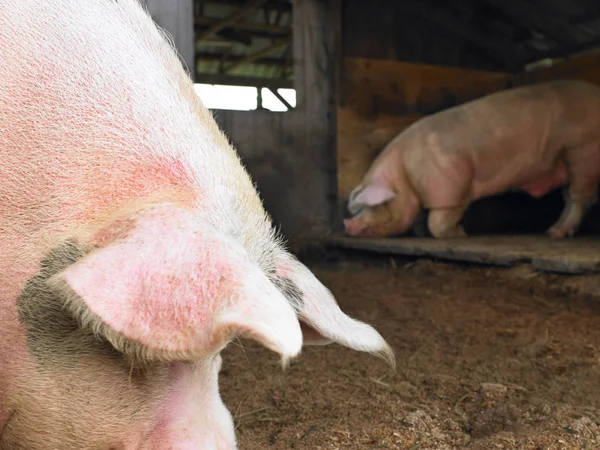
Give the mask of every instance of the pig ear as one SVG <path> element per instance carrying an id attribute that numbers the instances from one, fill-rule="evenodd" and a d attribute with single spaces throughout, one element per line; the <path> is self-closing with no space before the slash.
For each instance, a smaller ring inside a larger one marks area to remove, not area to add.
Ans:
<path id="1" fill-rule="evenodd" d="M 395 367 L 395 359 L 393 351 L 380 334 L 371 326 L 350 317 L 342 312 L 330 291 L 321 283 L 309 269 L 289 254 L 284 254 L 277 262 L 277 276 L 280 281 L 276 283 L 294 307 L 302 323 L 305 344 L 321 345 L 334 342 L 359 351 L 370 352 L 386 360 L 391 366 Z"/>
<path id="2" fill-rule="evenodd" d="M 380 205 L 394 198 L 396 195 L 390 188 L 385 185 L 380 183 L 369 184 L 360 188 L 355 189 L 350 196 L 349 200 L 348 209 L 353 214 L 357 214 L 362 207 L 372 207 Z"/>
<path id="3" fill-rule="evenodd" d="M 234 239 L 224 235 L 189 211 L 170 205 L 159 205 L 127 219 L 131 226 L 113 225 L 114 229 L 126 231 L 101 248 L 95 250 L 48 281 L 51 287 L 67 295 L 67 305 L 84 326 L 90 326 L 123 353 L 145 360 L 194 360 L 219 352 L 235 335 L 248 335 L 287 359 L 299 354 L 302 343 L 301 331 L 295 313 L 287 301 Z"/>

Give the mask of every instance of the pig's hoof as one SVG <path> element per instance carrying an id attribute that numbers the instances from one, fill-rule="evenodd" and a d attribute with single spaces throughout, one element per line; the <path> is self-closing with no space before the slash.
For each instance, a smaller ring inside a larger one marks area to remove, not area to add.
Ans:
<path id="1" fill-rule="evenodd" d="M 456 237 L 463 238 L 468 236 L 463 227 L 461 226 L 457 226 L 454 235 L 449 237 Z"/>
<path id="2" fill-rule="evenodd" d="M 562 239 L 566 237 L 566 236 L 570 237 L 574 235 L 574 230 L 568 230 L 557 228 L 550 228 L 547 232 L 547 233 L 551 238 L 556 239 Z"/>
<path id="3" fill-rule="evenodd" d="M 468 236 L 463 227 L 462 226 L 458 226 L 453 228 L 442 231 L 435 234 L 431 233 L 433 234 L 435 238 L 441 239 L 446 238 L 464 238 Z"/>

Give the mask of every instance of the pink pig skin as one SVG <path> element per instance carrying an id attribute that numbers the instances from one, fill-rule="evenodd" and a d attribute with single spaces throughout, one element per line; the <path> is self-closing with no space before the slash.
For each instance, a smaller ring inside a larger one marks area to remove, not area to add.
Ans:
<path id="1" fill-rule="evenodd" d="M 427 117 L 413 124 L 391 141 L 376 159 L 362 181 L 350 194 L 349 209 L 355 216 L 345 221 L 346 233 L 356 236 L 387 236 L 406 232 L 413 224 L 421 208 L 429 208 L 428 228 L 436 238 L 467 236 L 458 224 L 471 201 L 513 189 L 523 190 L 539 198 L 553 189 L 568 184 L 565 194 L 566 205 L 559 219 L 547 230 L 550 237 L 559 238 L 575 233 L 587 209 L 596 202 L 596 191 L 600 170 L 600 87 L 585 81 L 563 80 L 501 91 Z"/>
<path id="2" fill-rule="evenodd" d="M 218 395 L 218 374 L 221 364 L 220 350 L 235 336 L 249 336 L 279 354 L 284 362 L 298 355 L 303 343 L 337 343 L 394 360 L 389 346 L 371 326 L 344 315 L 331 294 L 307 268 L 286 251 L 236 153 L 197 96 L 173 49 L 135 0 L 3 0 L 0 15 L 0 450 L 229 450 L 237 448 L 231 416 Z"/>

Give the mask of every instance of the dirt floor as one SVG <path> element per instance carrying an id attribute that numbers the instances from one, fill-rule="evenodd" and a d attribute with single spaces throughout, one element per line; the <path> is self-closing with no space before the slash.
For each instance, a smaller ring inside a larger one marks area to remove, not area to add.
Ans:
<path id="1" fill-rule="evenodd" d="M 286 372 L 282 372 L 278 356 L 250 342 L 234 343 L 225 352 L 221 383 L 222 394 L 235 419 L 240 449 L 368 449 L 600 449 L 600 297 L 577 292 L 579 285 L 600 285 L 598 278 L 540 275 L 525 267 L 507 269 L 459 266 L 422 260 L 406 264 L 386 259 L 374 261 L 344 261 L 312 268 L 320 279 L 332 290 L 345 312 L 374 324 L 395 350 L 398 366 L 394 374 L 377 358 L 335 345 L 307 348 Z"/>

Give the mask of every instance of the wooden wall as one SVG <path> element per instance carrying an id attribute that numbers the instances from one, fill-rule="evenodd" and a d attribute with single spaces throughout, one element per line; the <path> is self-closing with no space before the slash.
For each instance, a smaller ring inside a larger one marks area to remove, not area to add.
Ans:
<path id="1" fill-rule="evenodd" d="M 330 232 L 337 209 L 336 205 L 335 158 L 335 99 L 332 73 L 335 68 L 333 52 L 332 11 L 335 0 L 295 0 L 293 22 L 295 83 L 297 107 L 289 112 L 272 112 L 267 110 L 247 111 L 214 111 L 215 118 L 236 148 L 257 186 L 267 209 L 276 223 L 288 237 L 297 239 L 318 237 Z"/>
<path id="2" fill-rule="evenodd" d="M 424 0 L 414 1 L 382 0 L 344 0 L 341 11 L 342 27 L 342 52 L 345 57 L 381 59 L 469 68 L 473 69 L 500 70 L 506 66 L 505 55 L 490 51 L 489 45 L 485 45 L 486 38 L 492 40 L 491 33 L 485 34 L 486 30 L 494 30 L 481 20 L 462 23 L 454 23 L 454 27 L 440 26 L 439 15 L 432 7 L 433 2 Z M 481 29 L 477 38 L 466 30 Z M 512 50 L 508 43 L 502 43 L 503 49 L 506 44 L 507 50 Z M 468 20 L 468 14 L 463 14 L 463 19 Z"/>

